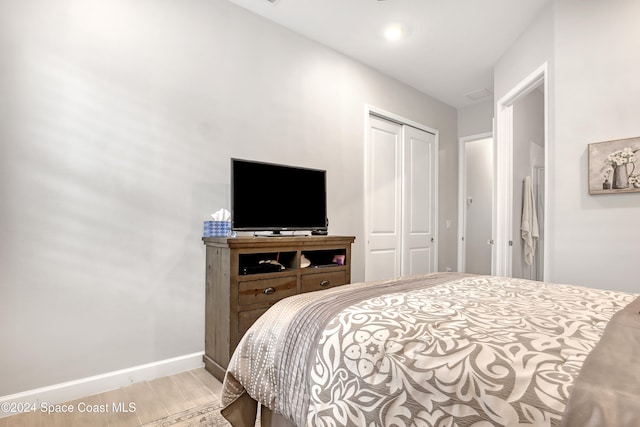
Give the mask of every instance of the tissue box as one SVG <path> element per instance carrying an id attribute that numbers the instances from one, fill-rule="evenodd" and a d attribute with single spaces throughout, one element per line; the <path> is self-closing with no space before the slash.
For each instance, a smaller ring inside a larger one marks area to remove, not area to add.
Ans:
<path id="1" fill-rule="evenodd" d="M 231 221 L 204 221 L 203 237 L 227 237 L 231 235 Z"/>

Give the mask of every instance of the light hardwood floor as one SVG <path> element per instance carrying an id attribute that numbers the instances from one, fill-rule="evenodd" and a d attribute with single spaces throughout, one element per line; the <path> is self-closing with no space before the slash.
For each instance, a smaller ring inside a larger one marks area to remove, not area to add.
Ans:
<path id="1" fill-rule="evenodd" d="M 68 402 L 76 411 L 72 413 L 56 413 L 48 414 L 39 410 L 8 417 L 0 418 L 0 427 L 25 427 L 110 426 L 122 427 L 137 426 L 211 402 L 220 400 L 221 383 L 208 373 L 203 367 L 154 380 L 139 383 L 118 389 Z M 110 412 L 96 413 L 80 412 L 76 409 L 85 407 L 108 408 Z M 113 409 L 114 404 L 123 403 L 126 408 L 131 402 L 135 407 L 135 411 L 126 412 Z"/>

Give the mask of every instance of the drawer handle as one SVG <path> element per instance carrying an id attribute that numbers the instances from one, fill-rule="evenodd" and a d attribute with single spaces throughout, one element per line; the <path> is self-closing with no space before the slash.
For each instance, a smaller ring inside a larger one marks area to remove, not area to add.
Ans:
<path id="1" fill-rule="evenodd" d="M 263 292 L 264 294 L 268 295 L 272 294 L 276 292 L 276 289 L 273 287 L 269 287 L 263 290 Z"/>
<path id="2" fill-rule="evenodd" d="M 322 280 L 320 283 L 320 285 L 321 287 L 325 287 L 329 285 L 330 283 L 330 281 L 328 280 Z"/>

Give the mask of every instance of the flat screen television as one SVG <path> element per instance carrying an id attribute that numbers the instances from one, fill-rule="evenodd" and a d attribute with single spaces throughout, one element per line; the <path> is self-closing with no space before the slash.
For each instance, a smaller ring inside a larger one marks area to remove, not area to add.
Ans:
<path id="1" fill-rule="evenodd" d="M 308 230 L 326 233 L 327 227 L 326 181 L 326 171 L 322 170 L 278 164 L 231 158 L 231 228 L 237 231 L 271 231 L 276 235 L 283 231 Z"/>

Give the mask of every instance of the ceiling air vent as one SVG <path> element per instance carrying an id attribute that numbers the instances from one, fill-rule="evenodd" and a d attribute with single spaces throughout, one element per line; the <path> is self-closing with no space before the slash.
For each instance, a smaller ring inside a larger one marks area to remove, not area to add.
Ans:
<path id="1" fill-rule="evenodd" d="M 485 88 L 486 89 L 482 89 L 470 92 L 465 94 L 466 97 L 472 100 L 479 100 L 487 97 L 491 95 L 491 93 L 489 90 Z"/>

